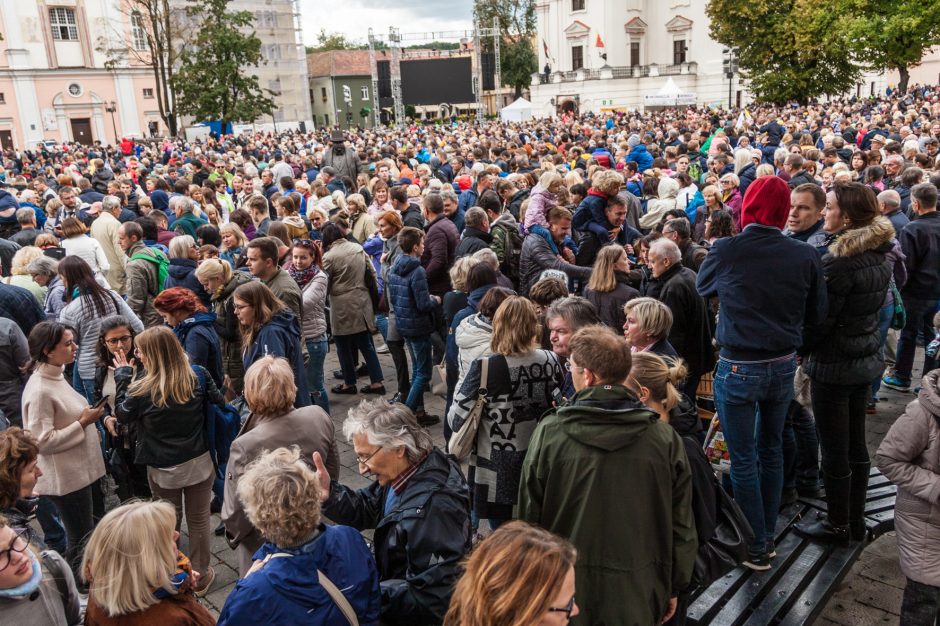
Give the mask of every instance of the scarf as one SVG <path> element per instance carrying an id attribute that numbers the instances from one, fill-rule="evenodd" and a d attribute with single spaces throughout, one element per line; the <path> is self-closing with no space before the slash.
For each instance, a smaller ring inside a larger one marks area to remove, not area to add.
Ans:
<path id="1" fill-rule="evenodd" d="M 192 568 L 189 559 L 182 553 L 178 551 L 177 566 L 177 572 L 170 578 L 170 584 L 172 591 L 164 587 L 157 588 L 152 595 L 159 599 L 166 599 L 178 594 L 188 592 L 193 585 Z"/>
<path id="2" fill-rule="evenodd" d="M 38 588 L 43 576 L 41 565 L 36 555 L 30 549 L 26 549 L 32 564 L 32 573 L 29 580 L 16 587 L 8 589 L 0 589 L 0 598 L 18 598 L 27 597 L 34 593 Z"/>
<path id="3" fill-rule="evenodd" d="M 313 264 L 303 271 L 292 266 L 288 270 L 289 275 L 295 280 L 302 290 L 319 272 L 319 269 Z"/>

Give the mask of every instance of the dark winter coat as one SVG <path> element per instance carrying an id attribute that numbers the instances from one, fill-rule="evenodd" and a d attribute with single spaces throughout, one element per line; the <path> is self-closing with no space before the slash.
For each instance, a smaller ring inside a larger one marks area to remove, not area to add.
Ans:
<path id="1" fill-rule="evenodd" d="M 541 273 L 547 269 L 556 269 L 564 272 L 571 278 L 588 280 L 592 268 L 573 265 L 563 260 L 553 251 L 551 246 L 545 238 L 536 234 L 532 234 L 524 238 L 520 259 L 520 295 L 527 295 L 530 288 L 538 279 Z"/>
<path id="2" fill-rule="evenodd" d="M 271 321 L 264 325 L 257 331 L 251 344 L 243 355 L 243 366 L 246 371 L 257 359 L 268 355 L 285 358 L 292 369 L 297 390 L 295 404 L 295 408 L 311 405 L 311 400 L 307 385 L 306 373 L 301 342 L 301 331 L 298 319 L 291 311 L 285 309 L 275 314 Z"/>
<path id="3" fill-rule="evenodd" d="M 940 290 L 940 212 L 934 211 L 918 217 L 903 228 L 897 237 L 906 258 L 905 263 L 907 270 L 908 280 L 902 291 L 902 296 L 927 300 L 936 299 Z"/>
<path id="4" fill-rule="evenodd" d="M 389 283 L 387 287 L 387 295 L 391 306 L 395 314 L 396 326 L 402 337 L 415 338 L 429 335 L 434 329 L 432 314 L 437 304 L 430 296 L 427 277 L 424 268 L 416 257 L 402 254 L 396 261 L 389 275 Z"/>
<path id="5" fill-rule="evenodd" d="M 195 380 L 193 397 L 182 405 L 171 400 L 163 407 L 156 407 L 150 397 L 129 395 L 127 391 L 134 377 L 134 368 L 125 366 L 116 369 L 114 375 L 116 388 L 115 401 L 115 416 L 119 422 L 136 425 L 137 435 L 134 462 L 140 464 L 159 468 L 176 466 L 196 458 L 207 452 L 208 448 L 205 432 L 205 414 L 207 401 L 221 406 L 225 400 L 210 376 L 203 370 L 203 379 L 206 385 L 205 394 L 199 382 Z"/>
<path id="6" fill-rule="evenodd" d="M 203 305 L 209 307 L 211 298 L 197 278 L 195 273 L 197 268 L 197 262 L 188 258 L 171 258 L 169 264 L 167 277 L 164 285 L 164 289 L 175 287 L 183 287 L 189 289 L 199 298 Z"/>
<path id="7" fill-rule="evenodd" d="M 828 294 L 828 314 L 821 324 L 808 329 L 804 351 L 803 370 L 811 379 L 828 384 L 849 385 L 869 382 L 884 369 L 884 361 L 880 353 L 879 314 L 893 269 L 884 257 L 892 248 L 893 228 L 885 217 L 877 217 L 873 223 L 864 227 L 847 230 L 837 237 L 822 260 Z"/>
<path id="8" fill-rule="evenodd" d="M 102 194 L 108 194 L 108 183 L 114 180 L 114 173 L 109 169 L 105 168 L 101 168 L 96 170 L 91 179 L 91 183 L 94 190 Z"/>
<path id="9" fill-rule="evenodd" d="M 215 329 L 216 314 L 211 312 L 197 312 L 173 328 L 175 334 L 189 357 L 190 363 L 204 367 L 209 373 L 218 387 L 222 387 L 224 375 L 219 337 Z"/>
<path id="10" fill-rule="evenodd" d="M 808 183 L 817 184 L 815 179 L 810 174 L 804 170 L 802 170 L 788 180 L 789 189 L 794 189 L 799 185 Z"/>
<path id="11" fill-rule="evenodd" d="M 427 273 L 427 280 L 430 293 L 442 297 L 450 288 L 449 270 L 453 264 L 459 239 L 459 234 L 457 228 L 452 221 L 441 216 L 433 221 L 427 228 L 425 240 L 425 249 L 421 259 L 421 263 Z"/>
<path id="12" fill-rule="evenodd" d="M 754 163 L 750 163 L 742 169 L 738 174 L 739 180 L 739 191 L 742 197 L 743 198 L 746 193 L 747 189 L 756 179 L 756 166 Z"/>
<path id="13" fill-rule="evenodd" d="M 389 505 L 390 485 L 383 486 L 376 482 L 357 492 L 333 480 L 329 499 L 322 506 L 322 513 L 335 523 L 348 525 L 360 530 L 374 529 L 375 558 L 381 583 L 382 621 L 386 624 L 416 626 L 441 623 L 448 607 L 453 588 L 459 576 L 459 564 L 470 547 L 470 519 L 469 490 L 457 462 L 435 447 L 420 464 L 415 474 L 409 478 L 402 491 Z"/>
<path id="14" fill-rule="evenodd" d="M 454 258 L 458 259 L 464 256 L 468 256 L 482 249 L 489 248 L 494 238 L 488 232 L 484 232 L 472 227 L 466 227 L 463 231 L 462 237 L 454 253 Z"/>
<path id="15" fill-rule="evenodd" d="M 584 297 L 594 305 L 602 322 L 619 333 L 625 324 L 625 315 L 622 308 L 626 302 L 639 296 L 639 291 L 628 284 L 628 275 L 619 271 L 615 271 L 617 283 L 614 289 L 608 292 L 598 292 L 588 288 L 584 291 Z"/>
<path id="16" fill-rule="evenodd" d="M 673 315 L 673 324 L 668 336 L 669 342 L 686 362 L 691 373 L 700 374 L 710 371 L 715 362 L 714 352 L 711 341 L 712 335 L 708 309 L 705 301 L 696 291 L 696 273 L 681 265 L 675 265 L 657 278 L 652 278 L 647 282 L 645 295 L 658 299 L 669 307 Z"/>

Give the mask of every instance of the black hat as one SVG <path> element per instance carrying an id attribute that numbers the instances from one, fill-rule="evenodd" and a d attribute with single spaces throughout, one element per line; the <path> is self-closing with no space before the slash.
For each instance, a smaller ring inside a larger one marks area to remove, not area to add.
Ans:
<path id="1" fill-rule="evenodd" d="M 331 137 L 331 143 L 344 143 L 345 139 L 344 135 L 342 130 L 332 130 Z"/>

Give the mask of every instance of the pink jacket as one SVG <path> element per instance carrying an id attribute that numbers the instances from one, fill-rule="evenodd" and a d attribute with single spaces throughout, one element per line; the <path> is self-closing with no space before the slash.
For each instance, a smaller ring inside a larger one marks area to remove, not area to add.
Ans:
<path id="1" fill-rule="evenodd" d="M 528 232 L 532 226 L 537 225 L 547 228 L 548 224 L 546 216 L 549 210 L 557 205 L 557 199 L 556 195 L 536 185 L 530 194 L 528 207 L 525 214 L 524 225 L 524 232 Z"/>

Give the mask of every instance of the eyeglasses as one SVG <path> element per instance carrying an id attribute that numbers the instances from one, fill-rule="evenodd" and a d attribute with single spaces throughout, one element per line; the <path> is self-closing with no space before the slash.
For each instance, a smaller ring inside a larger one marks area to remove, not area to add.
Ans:
<path id="1" fill-rule="evenodd" d="M 568 620 L 572 619 L 571 618 L 571 613 L 573 612 L 575 605 L 575 596 L 572 596 L 570 600 L 565 607 L 558 608 L 552 607 L 546 610 L 549 612 L 565 613 Z"/>
<path id="2" fill-rule="evenodd" d="M 32 533 L 30 527 L 26 527 L 16 533 L 10 548 L 0 551 L 0 571 L 5 570 L 11 563 L 13 552 L 22 553 L 26 551 L 32 538 Z"/>
<path id="3" fill-rule="evenodd" d="M 104 342 L 108 345 L 112 346 L 122 344 L 131 341 L 132 337 L 131 335 L 125 335 L 120 337 L 108 339 L 105 339 Z"/>
<path id="4" fill-rule="evenodd" d="M 364 458 L 357 455 L 356 458 L 358 464 L 368 467 L 368 462 L 379 452 L 384 448 L 380 447 Z"/>
<path id="5" fill-rule="evenodd" d="M 243 304 L 235 304 L 234 303 L 233 308 L 236 312 L 244 309 L 251 308 L 251 305 Z"/>

